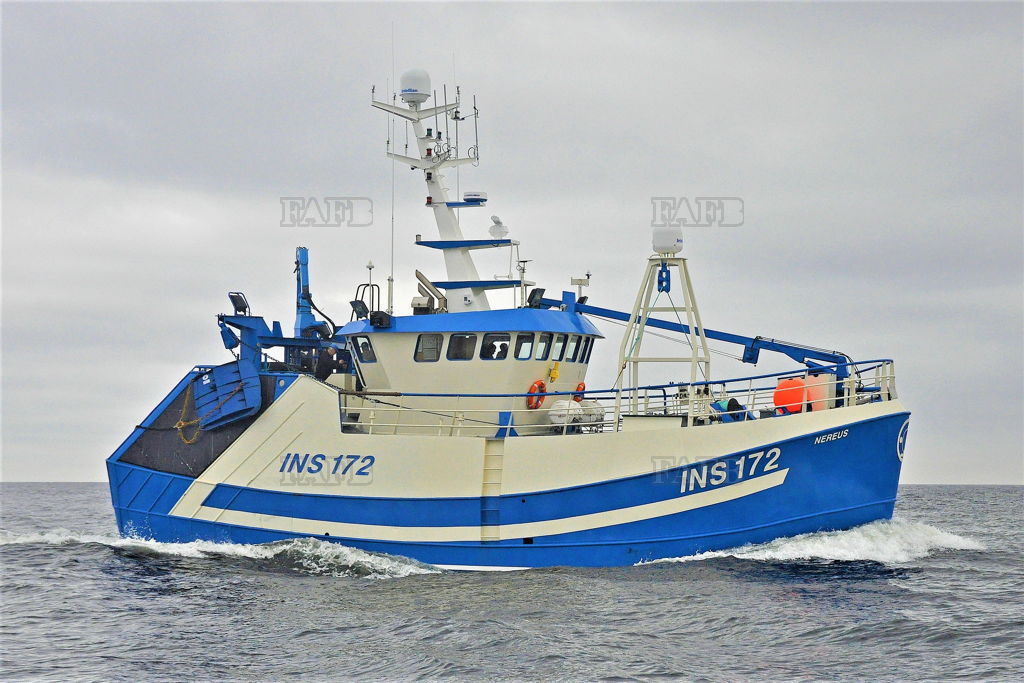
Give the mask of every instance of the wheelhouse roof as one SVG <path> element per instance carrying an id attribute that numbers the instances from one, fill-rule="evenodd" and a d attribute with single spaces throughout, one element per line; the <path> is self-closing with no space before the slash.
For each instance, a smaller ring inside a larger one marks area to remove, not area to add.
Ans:
<path id="1" fill-rule="evenodd" d="M 595 325 L 581 314 L 553 309 L 517 308 L 509 309 L 392 317 L 391 328 L 373 328 L 366 319 L 349 322 L 337 332 L 342 335 L 400 333 L 503 332 L 530 331 L 535 332 L 571 333 L 604 337 Z"/>

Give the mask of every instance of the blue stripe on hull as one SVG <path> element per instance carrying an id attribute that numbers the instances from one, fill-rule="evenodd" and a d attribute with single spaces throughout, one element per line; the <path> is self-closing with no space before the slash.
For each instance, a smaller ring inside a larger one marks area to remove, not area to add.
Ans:
<path id="1" fill-rule="evenodd" d="M 219 483 L 202 504 L 207 507 L 314 520 L 368 524 L 402 526 L 473 526 L 480 524 L 480 498 L 421 498 L 417 499 L 375 498 L 298 493 L 249 488 Z"/>
<path id="2" fill-rule="evenodd" d="M 605 566 L 622 566 L 655 559 L 693 555 L 698 553 L 769 541 L 780 537 L 812 532 L 846 529 L 880 519 L 891 518 L 894 501 L 887 501 L 847 510 L 828 512 L 808 517 L 725 533 L 690 537 L 596 544 L 537 544 L 531 545 L 440 543 L 398 543 L 316 536 L 320 540 L 339 543 L 368 551 L 408 557 L 431 564 L 450 566 L 484 567 Z M 117 516 L 122 529 L 169 542 L 188 542 L 196 540 L 245 544 L 258 544 L 297 538 L 295 534 L 169 516 L 124 511 Z"/>
<path id="3" fill-rule="evenodd" d="M 393 542 L 316 536 L 362 549 L 412 557 L 431 564 L 529 567 L 559 565 L 599 566 L 632 564 L 638 561 L 685 555 L 770 540 L 785 535 L 844 528 L 892 516 L 901 463 L 895 446 L 906 412 L 829 430 L 833 434 L 848 428 L 848 435 L 815 445 L 815 434 L 777 444 L 783 449 L 777 467 L 789 470 L 783 485 L 740 498 L 671 515 L 576 532 L 538 537 L 527 545 L 521 538 L 492 542 L 442 543 Z M 174 517 L 167 514 L 191 480 L 132 467 L 137 472 L 120 472 L 128 466 L 110 462 L 112 493 L 121 531 L 164 541 L 214 540 L 241 543 L 261 543 L 295 537 L 299 534 Z M 499 499 L 501 524 L 567 517 L 679 497 L 681 476 L 707 462 L 686 468 L 586 486 Z M 208 497 L 207 505 L 295 517 L 311 514 L 338 521 L 389 524 L 396 518 L 406 525 L 437 526 L 480 523 L 480 499 L 433 500 L 427 517 L 345 515 L 344 511 L 356 501 L 372 500 L 274 493 L 268 500 L 259 498 L 269 492 L 217 486 L 218 495 Z M 425 503 L 404 501 L 409 506 L 405 513 Z M 259 507 L 269 501 L 284 507 Z M 314 505 L 322 505 L 327 512 L 315 512 Z"/>

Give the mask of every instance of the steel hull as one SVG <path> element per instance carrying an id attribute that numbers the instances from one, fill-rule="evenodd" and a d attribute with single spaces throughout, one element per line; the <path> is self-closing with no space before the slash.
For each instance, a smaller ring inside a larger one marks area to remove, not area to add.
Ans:
<path id="1" fill-rule="evenodd" d="M 649 453 L 651 433 L 630 453 L 628 433 L 606 443 L 622 452 L 606 456 L 634 461 L 640 475 L 600 478 L 577 485 L 490 496 L 410 496 L 338 495 L 306 485 L 289 486 L 285 476 L 279 486 L 245 486 L 201 477 L 197 480 L 111 460 L 107 461 L 114 507 L 120 532 L 167 542 L 209 541 L 251 544 L 309 536 L 370 551 L 404 556 L 443 567 L 499 569 L 553 566 L 615 566 L 722 549 L 809 532 L 845 529 L 893 515 L 909 414 L 893 400 L 866 419 L 842 420 L 858 408 L 832 410 L 827 427 L 818 416 L 811 431 L 800 433 L 811 415 L 762 421 L 785 424 L 793 435 L 718 453 L 704 451 L 691 458 L 673 458 L 674 439 L 685 437 L 688 430 L 723 430 L 733 425 L 664 430 L 665 448 L 659 453 Z M 597 462 L 605 441 L 594 434 L 582 442 Z M 182 514 L 188 491 L 200 503 L 195 512 Z M 522 448 L 547 437 L 520 437 Z M 445 448 L 444 437 L 436 437 L 436 448 Z"/>

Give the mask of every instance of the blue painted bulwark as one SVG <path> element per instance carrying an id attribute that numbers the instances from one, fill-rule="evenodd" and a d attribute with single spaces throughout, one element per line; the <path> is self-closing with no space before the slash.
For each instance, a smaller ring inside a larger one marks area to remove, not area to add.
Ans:
<path id="1" fill-rule="evenodd" d="M 194 480 L 188 477 L 158 472 L 108 459 L 107 468 L 112 500 L 119 529 L 122 535 L 163 540 L 162 533 L 171 510 Z M 150 526 L 151 521 L 156 523 L 156 529 Z"/>

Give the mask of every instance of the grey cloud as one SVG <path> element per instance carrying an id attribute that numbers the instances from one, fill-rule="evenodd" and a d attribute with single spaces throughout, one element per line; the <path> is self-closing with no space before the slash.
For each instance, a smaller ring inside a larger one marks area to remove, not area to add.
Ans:
<path id="1" fill-rule="evenodd" d="M 369 258 L 386 271 L 391 170 L 384 157 L 385 119 L 367 106 L 371 83 L 382 97 L 391 73 L 391 24 L 395 27 L 397 69 L 422 65 L 439 85 L 453 72 L 480 104 L 482 165 L 461 174 L 461 189 L 487 189 L 492 199 L 487 215 L 462 214 L 468 235 L 484 234 L 490 213 L 501 215 L 532 260 L 529 276 L 555 292 L 590 267 L 595 274 L 591 300 L 628 308 L 649 246 L 650 196 L 740 195 L 748 210 L 742 228 L 687 230 L 687 245 L 706 325 L 896 358 L 905 397 L 915 413 L 908 481 L 1020 481 L 1022 470 L 1022 151 L 1021 6 L 1009 4 L 725 4 L 579 5 L 137 4 L 5 5 L 3 31 L 3 437 L 5 478 L 47 478 L 30 452 L 59 453 L 65 479 L 101 478 L 103 458 L 192 363 L 226 360 L 212 317 L 226 308 L 225 290 L 244 288 L 257 311 L 290 326 L 292 249 L 300 243 L 312 247 L 315 292 L 323 308 L 343 312 Z M 412 295 L 411 269 L 440 273 L 439 259 L 411 245 L 412 235 L 434 231 L 417 174 L 396 168 L 396 301 L 401 311 Z M 373 228 L 298 231 L 279 228 L 278 196 L 369 195 L 377 206 Z M 607 324 L 590 383 L 611 383 L 618 328 Z M 508 264 L 494 254 L 479 260 L 481 273 L 503 272 Z M 424 30 L 420 16 L 445 16 L 447 31 Z M 994 453 L 981 470 L 965 467 L 965 457 Z"/>

